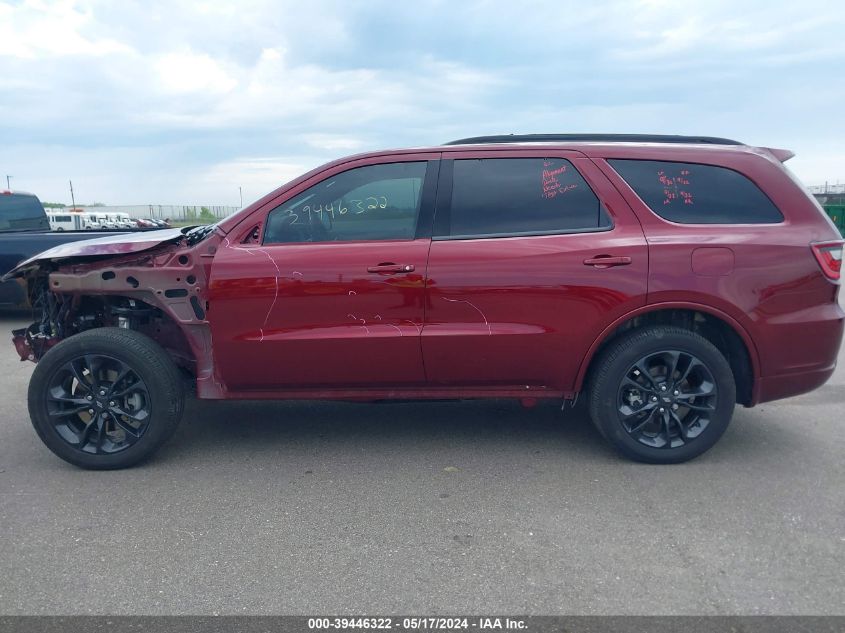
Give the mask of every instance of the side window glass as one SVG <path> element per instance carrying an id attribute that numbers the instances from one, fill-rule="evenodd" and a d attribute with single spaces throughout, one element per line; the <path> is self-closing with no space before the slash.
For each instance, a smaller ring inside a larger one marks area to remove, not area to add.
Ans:
<path id="1" fill-rule="evenodd" d="M 407 162 L 366 166 L 349 170 L 331 177 L 313 186 L 269 213 L 264 234 L 264 244 L 340 241 L 413 239 L 420 207 L 421 193 L 427 162 Z"/>
<path id="2" fill-rule="evenodd" d="M 498 159 L 455 160 L 454 165 L 449 236 L 454 238 L 467 237 L 491 237 L 528 234 L 559 233 L 596 230 L 610 227 L 610 221 L 598 198 L 583 178 L 569 161 L 558 158 L 530 158 Z"/>
<path id="3" fill-rule="evenodd" d="M 736 171 L 722 167 L 691 163 L 620 159 L 609 159 L 609 163 L 652 211 L 661 217 L 676 223 L 695 224 L 733 224 L 778 223 L 783 221 L 783 215 L 769 198 L 748 178 Z"/>

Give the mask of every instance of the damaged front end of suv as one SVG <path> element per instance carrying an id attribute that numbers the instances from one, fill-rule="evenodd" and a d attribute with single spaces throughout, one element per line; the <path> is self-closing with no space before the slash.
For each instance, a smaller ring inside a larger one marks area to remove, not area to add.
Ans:
<path id="1" fill-rule="evenodd" d="M 223 234 L 213 225 L 102 238 L 61 245 L 26 260 L 5 275 L 3 279 L 22 278 L 26 281 L 30 301 L 38 319 L 28 327 L 13 331 L 13 343 L 21 359 L 37 362 L 52 348 L 64 339 L 92 329 L 111 327 L 134 330 L 156 341 L 170 356 L 178 367 L 193 376 L 204 387 L 206 397 L 215 397 L 220 388 L 214 380 L 210 329 L 206 319 L 208 282 L 212 259 Z"/>

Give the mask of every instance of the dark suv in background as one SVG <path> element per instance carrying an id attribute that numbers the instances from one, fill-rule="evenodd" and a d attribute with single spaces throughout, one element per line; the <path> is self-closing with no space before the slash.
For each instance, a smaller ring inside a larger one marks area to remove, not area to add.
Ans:
<path id="1" fill-rule="evenodd" d="M 103 232 L 88 230 L 66 231 L 51 231 L 49 220 L 41 201 L 33 193 L 7 190 L 0 190 L 0 276 L 4 275 L 22 260 L 60 244 L 89 239 L 105 234 L 114 235 L 114 231 Z M 29 308 L 26 288 L 14 280 L 0 282 L 0 309 L 9 308 Z"/>
<path id="2" fill-rule="evenodd" d="M 369 153 L 342 159 L 303 175 L 216 225 L 63 245 L 22 262 L 10 275 L 24 277 L 42 317 L 13 336 L 20 358 L 37 361 L 28 396 L 33 425 L 48 447 L 65 460 L 89 468 L 123 468 L 148 456 L 173 432 L 185 399 L 180 374 L 191 375 L 199 398 L 341 399 L 354 400 L 474 398 L 573 399 L 583 392 L 595 425 L 614 447 L 629 458 L 656 463 L 683 462 L 708 450 L 727 429 L 736 403 L 748 406 L 816 389 L 832 375 L 844 329 L 838 298 L 843 242 L 827 216 L 782 164 L 792 153 L 709 137 L 542 135 L 464 139 L 441 146 Z"/>

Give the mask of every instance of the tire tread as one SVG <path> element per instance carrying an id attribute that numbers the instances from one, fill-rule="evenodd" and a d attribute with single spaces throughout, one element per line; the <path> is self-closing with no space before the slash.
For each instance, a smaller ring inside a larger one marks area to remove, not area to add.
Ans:
<path id="1" fill-rule="evenodd" d="M 125 468 L 146 460 L 176 431 L 184 409 L 183 376 L 169 355 L 156 341 L 138 331 L 113 327 L 105 327 L 85 331 L 67 338 L 48 351 L 37 364 L 29 384 L 28 405 L 33 426 L 41 439 L 59 457 L 82 468 L 99 470 Z M 157 425 L 149 430 L 139 442 L 124 451 L 110 455 L 96 455 L 84 453 L 75 449 L 56 436 L 41 410 L 44 399 L 43 394 L 56 366 L 66 362 L 65 358 L 93 351 L 131 359 L 130 365 L 139 364 L 135 369 L 145 373 L 144 379 L 153 400 L 153 418 L 150 423 Z M 142 441 L 152 432 L 152 437 L 146 442 Z"/>
<path id="2" fill-rule="evenodd" d="M 735 380 L 728 361 L 714 344 L 696 332 L 676 326 L 654 325 L 640 328 L 623 334 L 609 343 L 596 359 L 592 366 L 587 385 L 589 417 L 601 435 L 621 453 L 631 459 L 648 463 L 678 463 L 687 461 L 709 450 L 719 439 L 730 422 L 735 400 Z M 613 378 L 620 358 L 636 349 L 649 349 L 656 339 L 681 337 L 694 346 L 699 346 L 709 354 L 718 365 L 715 369 L 726 378 L 719 384 L 719 403 L 724 399 L 731 402 L 726 421 L 722 421 L 710 438 L 701 437 L 689 444 L 687 449 L 651 449 L 644 446 L 640 449 L 635 449 L 618 439 L 612 426 L 619 423 L 615 420 L 608 420 L 603 411 L 607 406 L 610 397 L 615 404 L 618 384 Z"/>

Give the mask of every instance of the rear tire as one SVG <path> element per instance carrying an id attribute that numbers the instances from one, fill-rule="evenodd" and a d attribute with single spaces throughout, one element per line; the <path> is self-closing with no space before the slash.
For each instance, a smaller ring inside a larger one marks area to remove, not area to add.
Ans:
<path id="1" fill-rule="evenodd" d="M 175 431 L 182 416 L 185 399 L 181 374 L 165 350 L 150 338 L 132 330 L 117 328 L 99 328 L 72 336 L 49 350 L 37 364 L 29 384 L 28 405 L 32 424 L 41 439 L 50 450 L 65 461 L 86 469 L 117 469 L 132 466 L 150 457 Z"/>
<path id="2" fill-rule="evenodd" d="M 728 361 L 710 341 L 691 331 L 671 326 L 650 326 L 623 334 L 609 345 L 596 360 L 589 385 L 589 411 L 593 422 L 608 442 L 624 456 L 637 461 L 660 464 L 685 462 L 702 454 L 712 447 L 727 429 L 735 407 L 736 393 L 735 380 Z"/>

